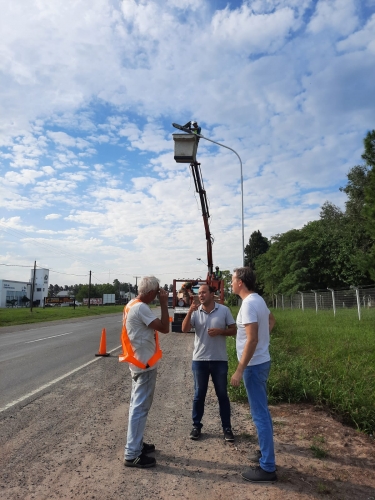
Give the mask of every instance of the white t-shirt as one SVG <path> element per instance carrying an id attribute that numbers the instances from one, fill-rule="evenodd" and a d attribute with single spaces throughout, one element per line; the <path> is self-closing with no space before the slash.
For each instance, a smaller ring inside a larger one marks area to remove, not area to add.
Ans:
<path id="1" fill-rule="evenodd" d="M 269 347 L 269 341 L 270 337 L 269 330 L 269 318 L 270 312 L 263 298 L 256 293 L 252 293 L 243 300 L 236 320 L 237 326 L 237 330 L 236 347 L 238 360 L 240 360 L 247 340 L 245 329 L 245 324 L 258 323 L 258 343 L 252 358 L 248 364 L 248 366 L 261 364 L 270 360 Z"/>
<path id="2" fill-rule="evenodd" d="M 155 352 L 156 345 L 155 340 L 155 330 L 147 326 L 157 318 L 146 303 L 140 302 L 133 305 L 127 314 L 126 325 L 127 332 L 136 358 L 146 364 Z M 156 368 L 158 363 L 146 369 L 142 369 L 130 363 L 129 364 L 129 368 L 136 373 L 148 371 Z"/>

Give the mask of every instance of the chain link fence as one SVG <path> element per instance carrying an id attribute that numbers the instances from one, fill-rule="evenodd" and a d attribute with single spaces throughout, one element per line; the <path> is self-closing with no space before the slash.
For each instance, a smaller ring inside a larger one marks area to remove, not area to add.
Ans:
<path id="1" fill-rule="evenodd" d="M 309 309 L 315 309 L 317 313 L 323 310 L 332 310 L 335 316 L 339 310 L 356 308 L 358 312 L 358 318 L 361 319 L 361 312 L 365 309 L 375 308 L 375 284 L 370 287 L 351 287 L 347 289 L 342 289 L 336 290 L 330 289 L 322 290 L 300 291 L 296 294 L 289 295 L 279 294 L 275 294 L 267 299 L 268 305 L 276 309 L 298 309 L 302 310 Z"/>

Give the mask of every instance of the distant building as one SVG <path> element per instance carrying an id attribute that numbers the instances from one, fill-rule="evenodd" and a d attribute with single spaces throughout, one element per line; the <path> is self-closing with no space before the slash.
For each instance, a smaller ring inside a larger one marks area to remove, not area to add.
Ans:
<path id="1" fill-rule="evenodd" d="M 30 299 L 31 284 L 27 282 L 16 281 L 6 280 L 0 280 L 0 308 L 11 307 L 11 305 L 16 306 L 26 305 L 21 299 L 25 296 Z"/>
<path id="2" fill-rule="evenodd" d="M 74 293 L 73 291 L 65 290 L 63 291 L 61 291 L 56 294 L 56 297 L 74 297 Z"/>
<path id="3" fill-rule="evenodd" d="M 44 302 L 44 298 L 48 296 L 49 269 L 41 269 L 39 268 L 35 270 L 35 280 L 34 277 L 34 269 L 31 269 L 31 272 L 29 282 L 25 282 L 8 280 L 0 280 L 0 308 L 11 307 L 13 303 L 13 306 L 18 306 L 18 307 L 27 305 L 28 304 L 21 300 L 26 296 L 30 300 L 33 295 L 33 303 L 37 302 L 39 306 L 43 306 Z M 34 291 L 33 288 L 33 281 L 34 283 Z"/>

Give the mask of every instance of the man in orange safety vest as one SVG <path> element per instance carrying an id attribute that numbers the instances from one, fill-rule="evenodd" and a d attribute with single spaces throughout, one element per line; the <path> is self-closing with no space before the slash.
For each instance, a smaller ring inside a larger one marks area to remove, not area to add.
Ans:
<path id="1" fill-rule="evenodd" d="M 155 450 L 155 445 L 144 443 L 143 437 L 148 415 L 153 399 L 157 370 L 157 365 L 162 356 L 158 340 L 158 332 L 169 333 L 168 292 L 160 288 L 159 281 L 154 275 L 142 278 L 138 288 L 139 295 L 127 304 L 124 309 L 121 339 L 124 352 L 119 357 L 119 362 L 128 362 L 132 378 L 132 387 L 128 421 L 127 440 L 124 455 L 124 465 L 128 467 L 145 468 L 156 466 L 156 459 L 147 455 Z M 157 318 L 148 305 L 157 297 L 159 298 L 161 309 L 161 319 Z"/>

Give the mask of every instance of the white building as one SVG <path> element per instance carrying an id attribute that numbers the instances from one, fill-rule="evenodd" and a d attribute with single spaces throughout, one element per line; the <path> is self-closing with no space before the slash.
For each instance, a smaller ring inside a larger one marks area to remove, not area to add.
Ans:
<path id="1" fill-rule="evenodd" d="M 0 280 L 0 308 L 4 308 L 10 305 L 8 301 L 18 301 L 13 304 L 16 305 L 27 305 L 20 300 L 25 296 L 30 299 L 31 283 L 25 282 L 6 280 Z"/>
<path id="2" fill-rule="evenodd" d="M 8 307 L 11 305 L 10 301 L 12 301 L 15 306 L 24 306 L 27 304 L 21 300 L 26 296 L 29 300 L 33 294 L 33 301 L 39 301 L 39 305 L 43 306 L 44 302 L 44 298 L 48 296 L 48 291 L 49 269 L 35 269 L 35 280 L 34 277 L 34 269 L 31 269 L 30 279 L 29 282 L 25 282 L 8 280 L 0 280 L 0 308 Z M 32 287 L 34 281 L 34 292 L 32 292 Z"/>
<path id="3" fill-rule="evenodd" d="M 43 306 L 44 302 L 44 298 L 48 296 L 49 269 L 43 269 L 39 268 L 35 270 L 35 276 L 33 297 L 33 301 L 40 301 L 40 306 Z M 34 269 L 31 270 L 30 279 L 29 281 L 32 285 L 34 277 Z"/>

